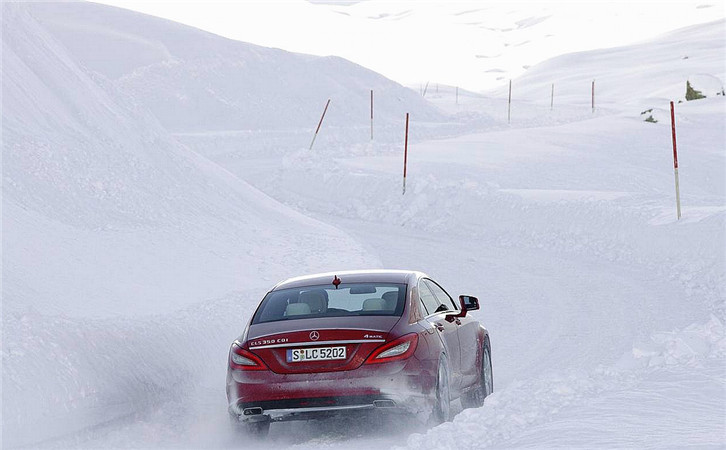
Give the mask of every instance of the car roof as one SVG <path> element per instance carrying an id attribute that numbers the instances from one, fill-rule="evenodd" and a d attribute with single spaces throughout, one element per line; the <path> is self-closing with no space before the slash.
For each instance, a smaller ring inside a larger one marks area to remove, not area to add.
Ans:
<path id="1" fill-rule="evenodd" d="M 273 290 L 283 289 L 331 283 L 336 276 L 340 279 L 342 283 L 363 283 L 370 282 L 393 283 L 407 283 L 420 277 L 425 277 L 425 273 L 409 270 L 394 270 L 375 269 L 371 270 L 354 270 L 313 274 L 309 275 L 290 278 L 279 283 L 271 289 Z"/>

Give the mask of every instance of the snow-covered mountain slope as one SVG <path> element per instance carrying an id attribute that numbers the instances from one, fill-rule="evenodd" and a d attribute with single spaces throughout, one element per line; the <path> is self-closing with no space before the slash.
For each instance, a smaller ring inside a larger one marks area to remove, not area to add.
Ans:
<path id="1" fill-rule="evenodd" d="M 85 70 L 32 16 L 38 5 L 2 4 L 2 86 L 3 262 L 2 266 L 3 332 L 3 444 L 10 446 L 31 443 L 133 413 L 136 406 L 158 396 L 179 395 L 206 367 L 195 362 L 218 352 L 207 366 L 223 361 L 228 341 L 239 333 L 247 308 L 277 280 L 308 270 L 333 270 L 342 259 L 354 266 L 375 266 L 379 262 L 345 233 L 288 209 L 175 141 L 151 114 L 107 80 Z M 188 312 L 191 304 L 226 298 L 228 311 L 218 310 L 212 320 L 203 308 Z M 174 361 L 150 348 L 183 348 Z M 198 334 L 185 334 L 197 326 Z"/>
<path id="2" fill-rule="evenodd" d="M 665 123 L 669 120 L 669 101 L 685 101 L 687 81 L 710 97 L 720 94 L 726 81 L 726 69 L 723 56 L 726 52 L 726 19 L 677 30 L 635 45 L 562 55 L 532 67 L 520 77 L 513 80 L 511 108 L 508 113 L 508 85 L 477 95 L 459 92 L 458 102 L 455 89 L 448 85 L 430 89 L 425 98 L 449 113 L 462 115 L 486 111 L 490 119 L 489 127 L 497 125 L 503 128 L 554 125 L 595 117 L 601 114 L 623 113 L 633 117 L 649 117 Z M 595 112 L 591 109 L 593 80 L 595 84 L 594 100 Z"/>
<path id="3" fill-rule="evenodd" d="M 314 5 L 306 0 L 289 0 L 270 2 L 226 2 L 213 8 L 189 2 L 170 7 L 164 2 L 130 2 L 122 0 L 100 0 L 107 3 L 159 16 L 218 33 L 234 39 L 311 54 L 341 56 L 385 75 L 403 84 L 415 86 L 428 81 L 482 91 L 506 84 L 508 80 L 522 75 L 529 67 L 562 54 L 634 44 L 682 27 L 726 18 L 723 2 L 695 0 L 672 2 L 641 0 L 615 3 L 602 1 L 522 2 L 459 0 L 428 2 L 369 0 L 358 2 L 329 2 Z"/>
<path id="4" fill-rule="evenodd" d="M 595 80 L 595 106 L 613 107 L 617 105 L 656 106 L 653 101 L 684 100 L 687 80 L 706 74 L 715 79 L 721 88 L 712 90 L 707 94 L 712 96 L 721 91 L 726 80 L 726 68 L 723 63 L 726 50 L 726 18 L 709 23 L 678 30 L 637 45 L 570 54 L 557 57 L 532 67 L 516 80 L 512 87 L 514 99 L 550 105 L 553 84 L 555 84 L 555 104 L 591 104 L 592 81 Z M 507 87 L 491 91 L 494 96 L 507 96 Z"/>
<path id="5" fill-rule="evenodd" d="M 131 105 L 117 88 L 83 71 L 54 39 L 21 7 L 7 6 L 4 17 L 3 112 L 3 145 L 4 201 L 8 210 L 5 235 L 24 239 L 6 239 L 7 270 L 25 279 L 28 286 L 49 288 L 44 274 L 54 279 L 75 265 L 64 267 L 64 251 L 79 252 L 76 256 L 83 266 L 97 270 L 100 262 L 83 257 L 93 255 L 112 265 L 106 269 L 113 274 L 114 257 L 96 247 L 118 244 L 144 236 L 147 256 L 160 252 L 151 270 L 164 272 L 162 260 L 168 257 L 167 251 L 174 248 L 181 260 L 195 261 L 187 274 L 177 273 L 160 277 L 148 275 L 149 287 L 165 278 L 175 290 L 162 294 L 162 285 L 156 286 L 157 300 L 99 292 L 94 296 L 107 308 L 119 300 L 149 302 L 149 310 L 186 303 L 183 299 L 198 296 L 182 292 L 199 282 L 183 287 L 185 280 L 209 257 L 218 267 L 204 269 L 225 282 L 213 290 L 220 294 L 239 282 L 238 274 L 243 267 L 259 267 L 258 255 L 269 254 L 262 264 L 273 263 L 280 254 L 270 251 L 270 244 L 284 253 L 296 248 L 289 231 L 308 233 L 312 238 L 326 227 L 283 208 L 228 173 L 176 143 L 147 111 Z M 44 267 L 26 270 L 37 257 L 19 244 L 39 240 L 48 244 L 35 246 L 61 255 L 45 261 Z M 41 308 L 77 297 L 63 282 Z M 213 228 L 231 238 L 220 248 L 198 239 Z M 81 278 L 71 283 L 84 290 L 97 282 Z M 144 272 L 129 261 L 124 263 L 129 273 Z M 173 237 L 189 243 L 190 247 L 165 242 Z M 259 233 L 259 241 L 251 242 L 244 236 L 250 232 Z M 141 281 L 117 284 L 131 291 Z M 78 240 L 89 240 L 82 246 L 68 238 L 75 233 Z M 87 295 L 82 310 L 94 310 Z M 46 227 L 53 228 L 59 235 L 44 233 Z M 69 280 L 80 274 L 68 274 Z"/>
<path id="6" fill-rule="evenodd" d="M 322 57 L 291 53 L 230 40 L 183 25 L 117 8 L 89 3 L 35 4 L 30 11 L 82 66 L 109 79 L 134 102 L 147 107 L 170 132 L 276 129 L 314 129 L 329 97 L 331 105 L 325 120 L 328 126 L 366 126 L 370 120 L 370 89 L 376 97 L 376 119 L 381 123 L 399 119 L 408 111 L 422 120 L 441 120 L 442 114 L 412 91 L 372 71 L 338 57 Z"/>
<path id="7" fill-rule="evenodd" d="M 685 1 L 673 2 L 632 1 L 625 4 L 614 4 L 606 2 L 532 2 L 524 4 L 505 2 L 479 2 L 473 1 L 427 2 L 421 7 L 412 8 L 407 2 L 391 2 L 384 0 L 371 0 L 346 7 L 328 6 L 333 10 L 347 13 L 353 18 L 366 22 L 378 22 L 389 40 L 398 31 L 422 43 L 423 52 L 415 68 L 421 75 L 413 79 L 413 68 L 398 67 L 397 80 L 405 73 L 410 81 L 435 81 L 462 86 L 481 91 L 506 84 L 506 80 L 520 77 L 536 64 L 562 54 L 631 44 L 692 23 L 701 23 L 724 18 L 724 7 L 716 2 Z M 382 65 L 381 56 L 371 52 L 364 61 L 366 66 L 376 68 Z M 434 27 L 440 31 L 435 36 L 425 31 Z"/>

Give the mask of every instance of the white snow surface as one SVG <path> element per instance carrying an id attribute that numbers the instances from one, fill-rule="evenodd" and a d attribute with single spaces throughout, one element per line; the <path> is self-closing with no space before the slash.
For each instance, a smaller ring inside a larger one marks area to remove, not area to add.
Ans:
<path id="1" fill-rule="evenodd" d="M 167 130 L 174 132 L 197 132 L 206 131 L 308 128 L 316 125 L 328 98 L 332 100 L 326 124 L 332 126 L 367 125 L 369 117 L 368 99 L 372 88 L 377 96 L 378 118 L 385 122 L 406 112 L 416 113 L 419 118 L 442 120 L 442 116 L 435 108 L 413 92 L 376 73 L 338 57 L 321 57 L 292 53 L 231 40 L 175 23 L 121 9 L 84 3 L 69 3 L 33 5 L 32 13 L 84 68 L 113 80 L 133 103 L 148 108 Z"/>
<path id="2" fill-rule="evenodd" d="M 704 0 L 635 0 L 539 1 L 519 2 L 472 0 L 422 1 L 400 0 L 367 0 L 356 2 L 314 2 L 307 0 L 256 0 L 217 2 L 210 8 L 207 2 L 166 0 L 148 1 L 126 0 L 96 0 L 100 2 L 143 12 L 214 32 L 227 37 L 266 46 L 319 55 L 338 55 L 374 70 L 405 85 L 446 84 L 477 91 L 492 89 L 524 74 L 531 66 L 562 54 L 634 44 L 682 27 L 710 22 L 726 17 L 724 2 Z"/>
<path id="3" fill-rule="evenodd" d="M 725 20 L 692 26 L 637 45 L 564 55 L 533 67 L 513 83 L 517 89 L 508 123 L 506 90 L 480 95 L 443 88 L 425 98 L 375 73 L 341 59 L 311 57 L 234 42 L 162 20 L 92 4 L 2 4 L 2 444 L 4 448 L 297 448 L 724 447 L 726 438 L 726 98 L 715 93 L 726 78 Z M 407 268 L 427 271 L 453 294 L 477 294 L 483 309 L 472 313 L 488 327 L 492 339 L 495 391 L 481 408 L 462 410 L 456 401 L 454 421 L 429 429 L 413 423 L 392 423 L 381 429 L 349 421 L 273 424 L 268 443 L 243 441 L 228 426 L 224 385 L 227 350 L 268 288 L 281 279 L 309 273 L 357 268 Z M 669 100 L 675 101 L 683 218 L 676 219 Z M 411 112 L 407 191 L 402 195 L 403 112 Z M 706 99 L 684 102 L 687 78 L 709 87 Z M 326 98 L 334 105 L 311 152 L 308 147 Z M 380 93 L 371 141 L 367 100 L 372 88 Z M 590 109 L 591 79 L 597 79 L 597 108 Z M 647 123 L 641 113 L 648 108 L 659 122 Z M 554 106 L 550 108 L 550 83 L 557 85 Z M 301 84 L 309 93 L 292 95 Z"/>

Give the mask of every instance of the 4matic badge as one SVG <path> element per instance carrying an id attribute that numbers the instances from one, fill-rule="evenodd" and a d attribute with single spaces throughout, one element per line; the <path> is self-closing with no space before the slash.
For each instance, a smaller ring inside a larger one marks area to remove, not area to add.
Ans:
<path id="1" fill-rule="evenodd" d="M 362 337 L 365 339 L 382 339 L 383 337 L 382 335 L 378 334 L 366 334 Z"/>

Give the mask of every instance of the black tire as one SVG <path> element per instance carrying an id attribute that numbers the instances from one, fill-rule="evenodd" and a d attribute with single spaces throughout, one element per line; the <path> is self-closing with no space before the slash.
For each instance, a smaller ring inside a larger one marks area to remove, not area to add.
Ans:
<path id="1" fill-rule="evenodd" d="M 439 359 L 435 391 L 435 401 L 431 416 L 431 421 L 434 426 L 451 420 L 451 413 L 450 404 L 451 400 L 449 376 L 448 364 L 445 355 L 442 354 Z"/>
<path id="2" fill-rule="evenodd" d="M 485 398 L 493 392 L 493 375 L 491 361 L 491 352 L 488 340 L 485 343 L 482 353 L 482 368 L 480 376 L 479 386 L 475 389 L 462 395 L 461 400 L 462 406 L 465 408 L 477 408 L 482 406 Z"/>
<path id="3" fill-rule="evenodd" d="M 485 349 L 486 361 L 483 361 L 483 366 L 489 369 L 485 372 L 488 376 L 488 379 L 485 379 L 485 383 L 484 398 L 485 398 L 494 392 L 493 387 L 494 386 L 493 379 L 493 372 L 491 360 L 491 352 L 490 345 L 488 339 L 485 342 Z"/>

